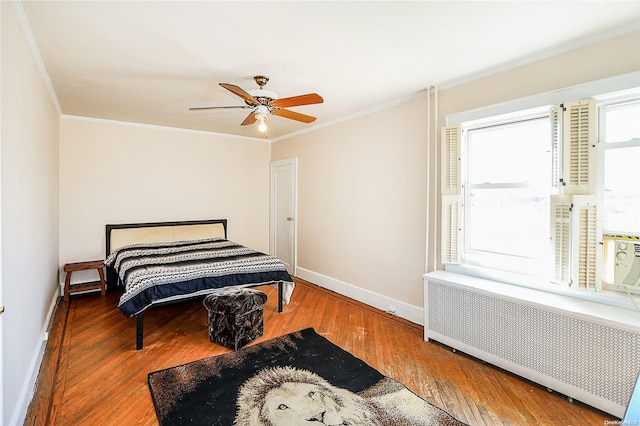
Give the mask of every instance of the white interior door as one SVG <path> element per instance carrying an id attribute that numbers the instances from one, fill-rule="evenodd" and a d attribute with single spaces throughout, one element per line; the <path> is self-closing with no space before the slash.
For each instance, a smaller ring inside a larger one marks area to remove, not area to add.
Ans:
<path id="1" fill-rule="evenodd" d="M 296 230 L 296 195 L 297 173 L 297 159 L 293 158 L 274 162 L 271 165 L 271 197 L 270 220 L 270 248 L 271 254 L 281 259 L 286 266 L 289 273 L 295 276 Z"/>

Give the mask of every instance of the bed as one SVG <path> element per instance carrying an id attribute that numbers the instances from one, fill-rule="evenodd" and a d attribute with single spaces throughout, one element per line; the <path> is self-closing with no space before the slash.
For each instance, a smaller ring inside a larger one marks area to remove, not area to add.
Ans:
<path id="1" fill-rule="evenodd" d="M 188 300 L 230 287 L 251 287 L 270 284 L 278 287 L 278 311 L 282 312 L 284 303 L 288 303 L 295 285 L 281 260 L 236 243 L 227 239 L 227 219 L 213 220 L 118 224 L 106 225 L 106 256 L 107 288 L 111 290 L 117 288 L 122 291 L 118 306 L 127 317 L 136 317 L 136 350 L 143 349 L 143 325 L 144 313 L 149 307 Z"/>

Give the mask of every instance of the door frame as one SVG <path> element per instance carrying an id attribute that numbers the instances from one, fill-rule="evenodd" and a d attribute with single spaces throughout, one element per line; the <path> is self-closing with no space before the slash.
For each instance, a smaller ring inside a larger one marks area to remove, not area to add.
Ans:
<path id="1" fill-rule="evenodd" d="M 297 204 L 298 158 L 296 157 L 280 160 L 272 161 L 270 165 L 270 220 L 269 245 L 271 254 L 275 254 L 276 242 L 276 214 L 275 209 L 277 197 L 275 175 L 276 168 L 283 166 L 289 165 L 293 167 L 292 187 L 293 221 L 293 230 L 292 243 L 293 257 L 292 268 L 294 277 L 297 273 L 297 218 L 298 206 Z"/>

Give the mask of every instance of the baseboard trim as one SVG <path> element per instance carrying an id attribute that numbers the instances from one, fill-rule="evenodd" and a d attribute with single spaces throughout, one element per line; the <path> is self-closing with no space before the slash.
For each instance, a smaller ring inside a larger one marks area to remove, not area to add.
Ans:
<path id="1" fill-rule="evenodd" d="M 38 376 L 44 355 L 45 350 L 48 339 L 48 332 L 59 296 L 58 292 L 55 291 L 52 298 L 48 312 L 43 325 L 42 330 L 24 381 L 22 387 L 21 391 L 12 416 L 9 425 L 20 425 L 24 424 L 30 403 L 33 397 Z"/>
<path id="2" fill-rule="evenodd" d="M 391 313 L 390 308 L 394 310 L 393 314 L 416 324 L 424 325 L 424 309 L 420 307 L 377 293 L 357 286 L 322 274 L 297 266 L 295 276 L 332 291 L 383 311 Z"/>

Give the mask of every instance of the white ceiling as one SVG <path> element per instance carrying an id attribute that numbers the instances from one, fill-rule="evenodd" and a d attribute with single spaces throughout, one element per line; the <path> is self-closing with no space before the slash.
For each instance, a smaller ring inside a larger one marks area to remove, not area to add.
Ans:
<path id="1" fill-rule="evenodd" d="M 224 81 L 248 90 L 257 88 L 252 76 L 263 73 L 271 78 L 266 88 L 284 97 L 316 92 L 324 98 L 323 104 L 292 107 L 294 111 L 318 117 L 314 123 L 306 124 L 270 115 L 268 138 L 273 139 L 384 106 L 413 95 L 436 83 L 442 87 L 614 35 L 640 28 L 640 1 L 534 1 L 468 2 L 446 1 L 320 1 L 316 2 L 220 1 L 22 1 L 16 5 L 23 10 L 63 114 L 201 130 L 250 137 L 261 137 L 256 125 L 239 126 L 250 110 L 230 109 L 194 112 L 187 109 L 196 106 L 244 105 L 241 99 L 217 84 Z"/>

